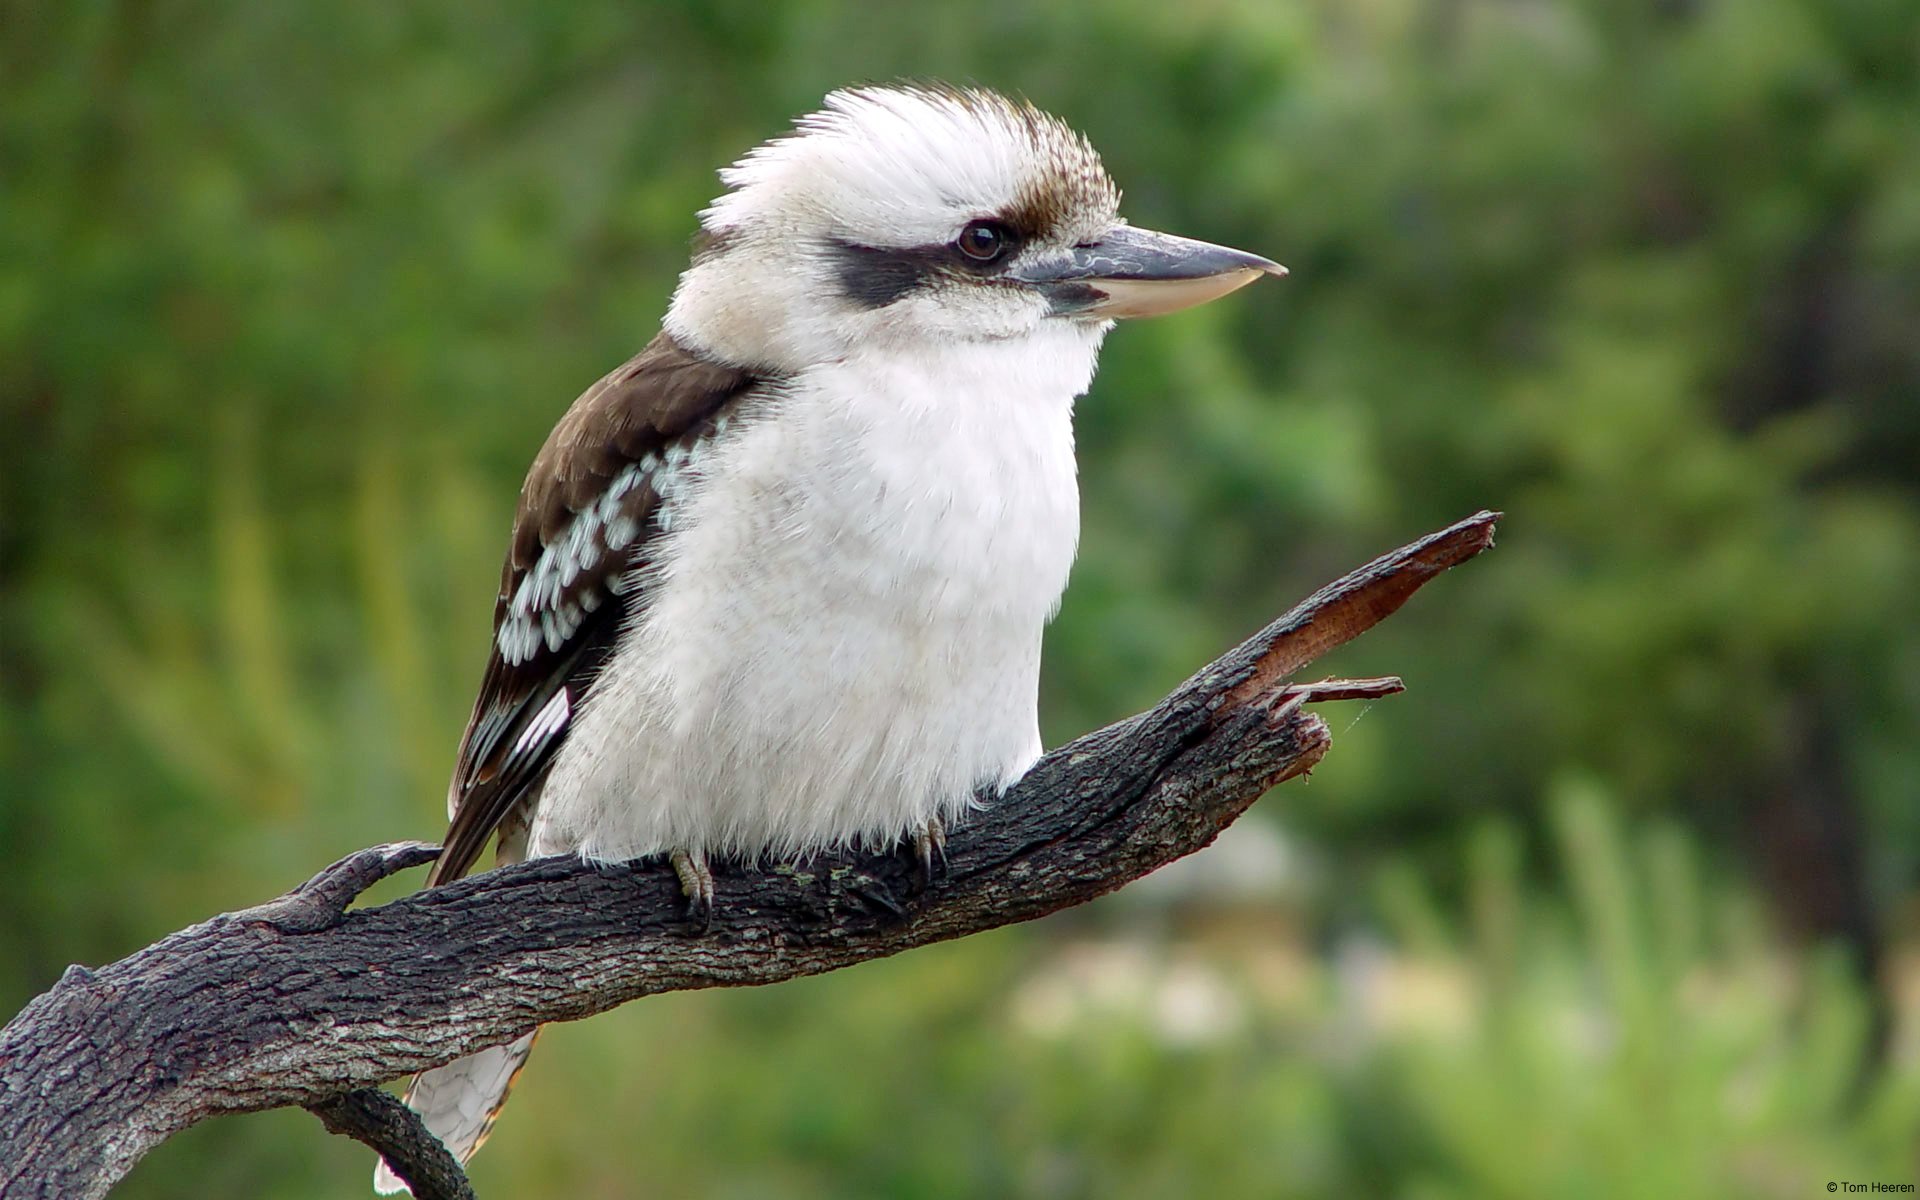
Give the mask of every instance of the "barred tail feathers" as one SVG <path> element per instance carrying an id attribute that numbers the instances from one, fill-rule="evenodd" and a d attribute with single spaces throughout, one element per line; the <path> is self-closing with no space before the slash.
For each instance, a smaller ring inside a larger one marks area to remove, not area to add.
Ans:
<path id="1" fill-rule="evenodd" d="M 506 1045 L 486 1049 L 414 1076 L 403 1100 L 463 1166 L 485 1142 L 529 1056 L 538 1032 L 537 1028 Z M 528 831 L 526 805 L 521 805 L 500 827 L 495 864 L 507 865 L 525 860 Z M 375 1191 L 383 1196 L 411 1191 L 383 1159 L 377 1162 L 373 1183 Z"/>
<path id="2" fill-rule="evenodd" d="M 507 1045 L 484 1050 L 415 1076 L 404 1099 L 460 1163 L 465 1164 L 485 1141 L 531 1051 L 538 1029 Z M 376 1167 L 374 1189 L 384 1195 L 410 1191 L 383 1159 Z"/>

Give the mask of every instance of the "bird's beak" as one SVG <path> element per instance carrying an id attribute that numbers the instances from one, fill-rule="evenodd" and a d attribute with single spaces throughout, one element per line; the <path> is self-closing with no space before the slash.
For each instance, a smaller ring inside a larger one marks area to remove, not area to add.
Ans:
<path id="1" fill-rule="evenodd" d="M 1286 268 L 1265 258 L 1234 249 L 1119 224 L 1095 242 L 1041 258 L 1010 272 L 1012 278 L 1034 287 L 1051 300 L 1054 315 L 1098 319 L 1141 317 L 1169 313 L 1211 301 L 1245 286 L 1262 275 L 1286 276 Z"/>

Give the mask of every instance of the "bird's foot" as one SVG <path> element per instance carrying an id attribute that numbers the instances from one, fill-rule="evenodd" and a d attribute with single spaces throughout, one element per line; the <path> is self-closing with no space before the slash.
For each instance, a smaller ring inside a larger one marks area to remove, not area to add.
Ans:
<path id="1" fill-rule="evenodd" d="M 916 889 L 923 891 L 931 886 L 936 879 L 945 875 L 947 867 L 946 852 L 947 833 L 942 819 L 935 815 L 911 833 L 909 842 L 913 855 Z"/>
<path id="2" fill-rule="evenodd" d="M 711 928 L 714 905 L 714 879 L 705 854 L 675 849 L 669 857 L 687 903 L 687 917 L 698 925 L 703 934 Z"/>
<path id="3" fill-rule="evenodd" d="M 904 919 L 907 915 L 907 910 L 886 884 L 862 873 L 856 873 L 845 885 L 849 893 L 866 904 L 872 909 L 897 919 Z"/>

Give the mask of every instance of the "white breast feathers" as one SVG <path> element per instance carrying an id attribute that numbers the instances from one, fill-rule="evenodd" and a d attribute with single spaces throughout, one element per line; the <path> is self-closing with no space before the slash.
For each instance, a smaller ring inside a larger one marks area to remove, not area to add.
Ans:
<path id="1" fill-rule="evenodd" d="M 815 368 L 757 398 L 691 463 L 653 564 L 640 573 L 641 607 L 576 719 L 537 804 L 533 853 L 575 851 L 611 861 L 669 850 L 787 857 L 834 844 L 888 844 L 931 817 L 957 818 L 980 786 L 1005 786 L 1040 754 L 1036 710 L 1041 635 L 1065 585 L 1079 524 L 1070 405 L 1089 383 L 1101 330 L 1065 324 L 1040 336 L 969 344 L 934 354 L 871 354 Z"/>

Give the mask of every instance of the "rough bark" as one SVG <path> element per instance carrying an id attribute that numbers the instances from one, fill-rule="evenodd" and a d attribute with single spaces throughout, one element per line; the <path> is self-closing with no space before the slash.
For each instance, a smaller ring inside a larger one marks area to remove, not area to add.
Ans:
<path id="1" fill-rule="evenodd" d="M 513 1038 L 540 1023 L 579 1019 L 658 991 L 774 983 L 1025 920 L 1091 899 L 1206 845 L 1271 786 L 1308 771 L 1329 748 L 1327 725 L 1302 707 L 1314 701 L 1378 696 L 1401 690 L 1397 679 L 1288 683 L 1295 671 L 1389 615 L 1428 579 L 1489 547 L 1498 513 L 1482 513 L 1391 553 L 1336 581 L 1195 675 L 1153 708 L 1052 751 L 1011 790 L 950 835 L 944 872 L 922 887 L 906 855 L 822 854 L 799 864 L 715 864 L 715 915 L 706 931 L 689 926 L 672 869 L 656 859 L 599 868 L 571 858 L 544 859 L 483 874 L 371 909 L 346 908 L 375 879 L 431 860 L 436 848 L 407 842 L 354 853 L 285 897 L 186 929 L 97 972 L 75 967 L 0 1032 L 0 1196 L 99 1197 L 165 1137 L 211 1116 L 288 1105 L 312 1107 L 330 1127 L 379 1147 L 426 1197 L 472 1195 L 451 1160 L 400 1106 L 365 1089 Z"/>

